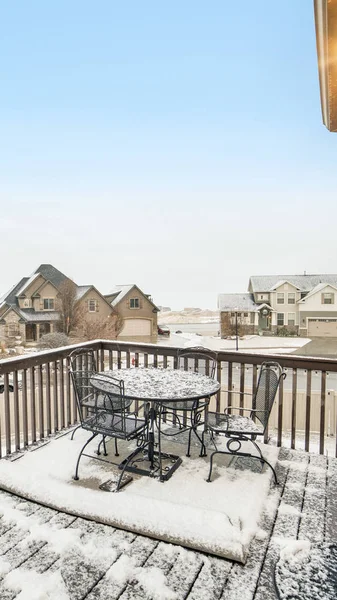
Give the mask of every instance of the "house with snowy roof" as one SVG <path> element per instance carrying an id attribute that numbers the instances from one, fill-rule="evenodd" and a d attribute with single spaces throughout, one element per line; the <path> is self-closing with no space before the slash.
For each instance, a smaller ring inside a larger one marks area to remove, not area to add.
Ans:
<path id="1" fill-rule="evenodd" d="M 66 282 L 71 280 L 51 264 L 42 264 L 28 277 L 24 277 L 0 298 L 0 340 L 14 340 L 18 338 L 23 342 L 33 345 L 45 334 L 55 332 L 60 318 L 60 313 L 58 309 L 58 301 L 60 288 Z M 76 300 L 85 316 L 90 319 L 105 319 L 113 312 L 111 306 L 100 292 L 92 285 L 75 285 L 76 291 Z"/>
<path id="2" fill-rule="evenodd" d="M 248 288 L 248 293 L 236 294 L 219 294 L 218 299 L 218 307 L 220 312 L 221 328 L 221 335 L 224 336 L 228 326 L 228 322 L 234 324 L 236 318 L 247 333 L 278 334 L 280 330 L 306 337 L 337 337 L 337 274 L 304 274 L 295 275 L 252 276 L 249 281 Z"/>
<path id="3" fill-rule="evenodd" d="M 144 341 L 151 341 L 157 334 L 157 316 L 159 309 L 153 302 L 152 297 L 144 292 L 135 284 L 129 284 L 125 285 L 119 285 L 114 287 L 109 294 L 104 297 L 123 319 L 123 328 L 118 338 L 140 338 Z"/>

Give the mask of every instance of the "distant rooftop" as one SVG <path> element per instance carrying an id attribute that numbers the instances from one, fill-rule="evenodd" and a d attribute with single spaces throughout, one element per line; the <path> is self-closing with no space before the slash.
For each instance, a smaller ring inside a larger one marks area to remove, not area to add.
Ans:
<path id="1" fill-rule="evenodd" d="M 281 275 L 250 276 L 251 291 L 255 293 L 258 292 L 267 292 L 273 289 L 277 283 L 288 282 L 292 284 L 301 291 L 309 292 L 310 291 L 319 284 L 323 283 L 337 286 L 337 274 L 313 274 L 291 275 Z"/>

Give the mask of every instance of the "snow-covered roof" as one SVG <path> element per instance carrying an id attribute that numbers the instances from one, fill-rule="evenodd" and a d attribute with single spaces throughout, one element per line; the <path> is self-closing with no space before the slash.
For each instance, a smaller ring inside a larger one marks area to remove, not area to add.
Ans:
<path id="1" fill-rule="evenodd" d="M 304 303 L 305 300 L 326 288 L 328 286 L 332 288 L 336 291 L 337 291 L 337 287 L 330 284 L 325 283 L 321 283 L 316 286 L 301 300 L 297 303 Z"/>
<path id="2" fill-rule="evenodd" d="M 135 285 L 136 284 L 128 284 L 126 285 L 117 285 L 106 295 L 109 296 L 115 294 L 116 294 L 116 297 L 110 302 L 111 306 L 114 306 L 122 300 Z"/>
<path id="3" fill-rule="evenodd" d="M 76 286 L 76 301 L 80 300 L 93 286 L 91 285 L 85 285 L 81 286 Z"/>
<path id="4" fill-rule="evenodd" d="M 277 283 L 282 282 L 289 282 L 300 290 L 308 292 L 312 290 L 316 286 L 321 283 L 330 284 L 337 287 L 337 274 L 315 274 L 309 275 L 279 275 L 257 276 L 250 276 L 249 288 L 253 293 L 260 292 L 267 292 L 274 288 Z"/>
<path id="5" fill-rule="evenodd" d="M 19 289 L 15 292 L 16 297 L 19 297 L 30 284 L 36 279 L 40 276 L 40 273 L 34 273 L 32 276 L 27 279 Z"/>
<path id="6" fill-rule="evenodd" d="M 254 302 L 253 295 L 248 293 L 237 293 L 235 294 L 219 294 L 218 299 L 218 306 L 219 310 L 224 312 L 229 311 L 237 310 L 244 311 L 252 311 L 256 312 L 261 307 Z"/>

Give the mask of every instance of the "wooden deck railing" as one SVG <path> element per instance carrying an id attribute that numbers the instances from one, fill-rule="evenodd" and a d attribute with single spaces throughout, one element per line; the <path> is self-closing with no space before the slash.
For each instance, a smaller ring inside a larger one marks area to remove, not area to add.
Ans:
<path id="1" fill-rule="evenodd" d="M 287 378 L 280 388 L 270 420 L 270 430 L 276 431 L 276 443 L 281 446 L 285 435 L 290 439 L 289 443 L 292 448 L 300 448 L 324 454 L 329 440 L 329 452 L 337 457 L 336 433 L 337 427 L 337 360 L 286 355 L 254 354 L 238 352 L 218 352 L 217 378 L 221 383 L 221 390 L 212 403 L 212 409 L 223 410 L 227 405 L 252 406 L 251 394 L 246 402 L 242 393 L 255 394 L 259 367 L 265 360 L 276 360 L 287 372 Z M 4 392 L 0 396 L 0 457 L 7 456 L 77 423 L 77 411 L 68 369 L 69 355 L 78 346 L 74 345 L 58 349 L 0 361 L 0 375 L 3 379 Z M 94 348 L 100 370 L 134 366 L 151 366 L 176 367 L 178 348 L 149 344 L 96 340 L 79 345 Z"/>

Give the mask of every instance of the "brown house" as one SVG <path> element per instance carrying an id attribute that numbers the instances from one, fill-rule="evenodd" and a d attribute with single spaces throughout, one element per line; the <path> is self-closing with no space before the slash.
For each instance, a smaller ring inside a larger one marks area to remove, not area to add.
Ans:
<path id="1" fill-rule="evenodd" d="M 136 284 L 117 286 L 108 294 L 104 296 L 109 303 L 118 313 L 123 318 L 124 322 L 123 328 L 118 337 L 122 339 L 139 339 L 139 341 L 153 341 L 157 336 L 157 314 L 159 311 L 158 307 L 153 303 L 151 296 L 143 293 Z"/>
<path id="2" fill-rule="evenodd" d="M 57 310 L 59 287 L 70 279 L 50 264 L 41 264 L 30 277 L 24 277 L 8 292 L 0 300 L 0 340 L 21 341 L 25 343 L 36 343 L 42 335 L 56 331 L 61 314 Z M 86 319 L 95 320 L 95 319 L 104 320 L 113 312 L 111 307 L 103 295 L 92 285 L 78 286 L 76 284 L 76 300 L 79 304 L 82 313 Z"/>

